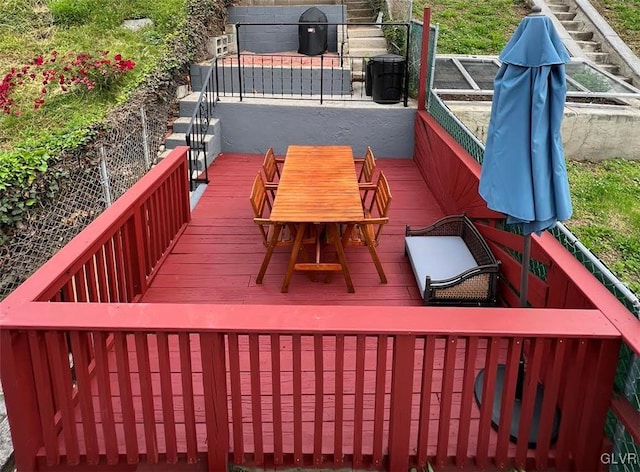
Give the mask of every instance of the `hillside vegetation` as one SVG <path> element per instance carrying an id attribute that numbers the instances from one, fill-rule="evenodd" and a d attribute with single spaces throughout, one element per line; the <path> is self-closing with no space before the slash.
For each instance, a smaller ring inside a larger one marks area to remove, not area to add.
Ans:
<path id="1" fill-rule="evenodd" d="M 4 242 L 28 211 L 42 201 L 55 196 L 60 171 L 50 171 L 67 152 L 75 152 L 99 133 L 109 112 L 130 101 L 133 94 L 145 94 L 155 100 L 171 100 L 167 95 L 179 75 L 185 80 L 189 64 L 201 55 L 207 36 L 220 33 L 225 13 L 222 0 L 8 0 L 4 0 L 0 13 L 0 245 Z M 123 21 L 134 19 L 149 19 L 150 24 L 135 30 L 123 27 Z"/>

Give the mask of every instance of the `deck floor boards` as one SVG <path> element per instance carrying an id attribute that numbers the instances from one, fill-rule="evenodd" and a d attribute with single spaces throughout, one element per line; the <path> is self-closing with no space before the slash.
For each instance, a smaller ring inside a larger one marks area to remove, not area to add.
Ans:
<path id="1" fill-rule="evenodd" d="M 314 282 L 308 273 L 294 272 L 288 294 L 281 294 L 280 288 L 283 281 L 289 254 L 289 248 L 276 248 L 262 284 L 255 282 L 265 251 L 258 229 L 252 221 L 253 215 L 248 199 L 255 174 L 260 170 L 263 156 L 244 154 L 221 154 L 209 168 L 210 183 L 192 213 L 192 220 L 158 271 L 142 301 L 170 303 L 295 304 L 389 305 L 393 306 L 422 305 L 410 264 L 404 254 L 404 237 L 405 225 L 428 225 L 444 215 L 411 159 L 377 159 L 377 165 L 387 176 L 393 197 L 389 214 L 390 222 L 384 229 L 378 251 L 388 278 L 388 284 L 381 284 L 367 249 L 363 247 L 347 247 L 346 254 L 356 292 L 348 293 L 341 273 L 334 273 L 327 282 L 321 273 Z"/>

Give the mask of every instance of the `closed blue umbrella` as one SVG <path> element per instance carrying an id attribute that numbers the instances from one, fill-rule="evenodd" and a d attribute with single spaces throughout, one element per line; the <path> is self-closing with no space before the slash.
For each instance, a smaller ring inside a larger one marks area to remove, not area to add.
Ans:
<path id="1" fill-rule="evenodd" d="M 571 217 L 572 209 L 561 135 L 561 126 L 566 95 L 565 63 L 571 60 L 550 19 L 538 13 L 541 9 L 534 7 L 533 13 L 523 19 L 499 57 L 502 63 L 494 81 L 494 91 L 491 113 L 479 186 L 479 191 L 490 209 L 506 214 L 507 223 L 521 227 L 524 236 L 520 300 L 520 306 L 526 307 L 531 233 L 539 233 Z M 521 405 L 525 359 L 521 359 L 509 437 L 517 440 Z M 544 388 L 538 383 L 531 427 L 527 435 L 529 446 L 535 448 Z M 499 423 L 505 367 L 501 364 L 498 369 L 492 415 L 492 423 L 496 428 Z M 480 404 L 484 383 L 484 372 L 479 373 L 475 387 L 476 399 Z M 552 437 L 557 435 L 559 416 L 557 412 L 553 422 Z"/>
<path id="2" fill-rule="evenodd" d="M 494 94 L 479 187 L 479 192 L 490 208 L 506 215 L 508 224 L 518 224 L 525 235 L 521 297 L 521 306 L 526 306 L 527 278 L 530 242 L 529 235 L 554 226 L 557 221 L 563 221 L 571 217 L 572 209 L 561 135 L 560 131 L 566 94 L 565 64 L 570 58 L 550 19 L 544 15 L 533 14 L 524 18 L 499 57 L 502 63 L 494 81 Z"/>

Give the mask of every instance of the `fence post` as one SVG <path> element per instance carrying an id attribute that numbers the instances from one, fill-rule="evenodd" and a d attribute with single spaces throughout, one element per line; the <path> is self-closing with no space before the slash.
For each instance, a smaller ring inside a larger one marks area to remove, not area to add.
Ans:
<path id="1" fill-rule="evenodd" d="M 411 418 L 413 383 L 413 368 L 406 368 L 414 365 L 415 344 L 416 336 L 404 335 L 397 335 L 394 340 L 394 345 L 392 365 L 391 396 L 389 431 L 389 470 L 396 471 L 409 470 L 409 449 Z"/>
<path id="2" fill-rule="evenodd" d="M 240 44 L 240 28 L 241 24 L 239 22 L 236 26 L 236 42 L 237 48 L 238 70 L 239 97 L 239 101 L 242 102 L 243 97 L 242 92 L 243 87 L 242 76 L 242 58 Z M 233 85 L 233 78 L 231 74 L 231 81 Z M 232 67 L 231 70 L 232 72 Z"/>
<path id="3" fill-rule="evenodd" d="M 428 91 L 429 84 L 427 82 L 428 75 L 427 70 L 429 66 L 430 14 L 430 8 L 424 8 L 423 13 L 423 24 L 422 39 L 419 77 L 418 82 L 418 110 L 426 110 L 426 98 Z"/>
<path id="4" fill-rule="evenodd" d="M 149 170 L 151 166 L 150 151 L 150 146 L 148 140 L 148 128 L 147 124 L 145 107 L 143 105 L 140 109 L 141 118 L 142 126 L 142 136 L 144 155 L 145 166 L 145 170 Z"/>
<path id="5" fill-rule="evenodd" d="M 106 206 L 109 207 L 111 206 L 113 202 L 111 190 L 110 185 L 109 176 L 106 164 L 106 154 L 104 149 L 104 145 L 99 145 L 100 164 L 99 167 L 100 171 L 101 179 Z"/>
<path id="6" fill-rule="evenodd" d="M 0 332 L 0 371 L 5 381 L 3 388 L 7 412 L 10 422 L 10 429 L 16 466 L 20 470 L 36 470 L 36 457 L 38 450 L 43 444 L 42 430 L 39 413 L 38 402 L 35 394 L 36 390 L 35 381 L 28 341 L 27 332 L 17 332 L 7 329 Z"/>

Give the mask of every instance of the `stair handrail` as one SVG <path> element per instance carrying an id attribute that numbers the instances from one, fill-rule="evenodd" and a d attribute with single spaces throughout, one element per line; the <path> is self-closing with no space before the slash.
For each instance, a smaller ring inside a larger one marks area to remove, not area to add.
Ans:
<path id="1" fill-rule="evenodd" d="M 190 187 L 193 192 L 199 183 L 207 184 L 209 182 L 207 161 L 207 151 L 206 138 L 210 123 L 212 119 L 215 106 L 216 94 L 218 90 L 217 83 L 217 57 L 213 57 L 202 84 L 200 94 L 191 118 L 185 137 L 186 143 L 189 148 L 188 156 L 189 164 L 189 179 Z M 194 171 L 198 171 L 198 156 L 201 151 L 204 155 L 204 173 L 197 173 L 194 178 Z"/>

